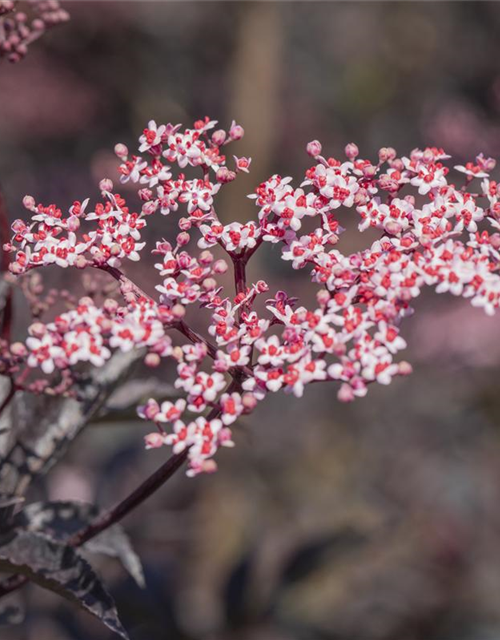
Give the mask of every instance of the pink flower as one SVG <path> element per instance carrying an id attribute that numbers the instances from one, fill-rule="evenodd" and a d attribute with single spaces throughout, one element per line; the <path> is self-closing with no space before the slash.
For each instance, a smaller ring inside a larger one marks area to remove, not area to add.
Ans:
<path id="1" fill-rule="evenodd" d="M 237 171 L 241 171 L 247 173 L 249 173 L 249 169 L 251 162 L 251 158 L 242 157 L 238 158 L 237 156 L 233 156 L 236 166 Z"/>

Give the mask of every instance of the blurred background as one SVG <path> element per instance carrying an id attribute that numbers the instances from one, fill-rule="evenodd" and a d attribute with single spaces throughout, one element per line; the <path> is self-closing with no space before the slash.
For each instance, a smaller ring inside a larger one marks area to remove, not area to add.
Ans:
<path id="1" fill-rule="evenodd" d="M 462 301 L 433 295 L 417 300 L 417 316 L 404 326 L 415 373 L 348 406 L 337 403 L 334 389 L 315 384 L 300 402 L 288 396 L 273 396 L 236 429 L 237 448 L 218 455 L 219 473 L 190 480 L 180 474 L 124 523 L 144 563 L 148 588 L 142 592 L 112 560 L 98 562 L 133 640 L 500 640 L 500 330 L 497 318 L 488 318 Z M 417 146 L 441 145 L 460 162 L 473 159 L 477 153 L 500 156 L 500 4 L 495 2 L 350 2 L 66 2 L 72 21 L 53 30 L 32 46 L 27 59 L 17 65 L 0 64 L 0 178 L 12 219 L 26 215 L 20 203 L 26 193 L 66 209 L 75 199 L 96 198 L 101 177 L 117 178 L 113 145 L 124 141 L 132 150 L 147 120 L 188 124 L 208 114 L 226 128 L 234 117 L 247 131 L 233 152 L 253 158 L 252 171 L 227 187 L 217 208 L 225 222 L 255 216 L 254 206 L 244 197 L 273 172 L 300 177 L 309 165 L 305 144 L 319 137 L 327 154 L 339 156 L 347 142 L 357 142 L 362 156 L 374 159 L 380 146 L 393 146 L 404 156 Z M 153 393 L 155 385 L 173 382 L 167 372 L 136 372 L 143 381 L 123 389 L 107 419 L 93 424 L 33 496 L 94 501 L 103 506 L 122 498 L 163 461 L 167 451 L 144 452 L 142 438 L 148 428 L 137 420 L 127 397 Z M 32 587 L 23 591 L 29 615 L 21 627 L 0 629 L 1 640 L 110 640 L 110 632 L 56 597 Z M 255 258 L 252 273 L 266 274 L 273 287 L 308 296 L 308 281 L 264 251 Z M 79 294 L 82 285 L 75 275 L 54 269 L 50 284 Z M 148 227 L 151 239 L 169 235 L 173 226 L 157 215 Z M 152 287 L 147 260 L 138 275 L 139 283 Z M 344 236 L 338 248 L 348 252 L 360 238 Z M 18 315 L 19 336 L 25 331 L 24 319 Z"/>

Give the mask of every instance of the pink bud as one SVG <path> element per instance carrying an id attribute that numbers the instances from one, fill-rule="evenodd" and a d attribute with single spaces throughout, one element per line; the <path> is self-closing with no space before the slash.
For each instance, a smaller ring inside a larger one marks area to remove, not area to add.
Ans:
<path id="1" fill-rule="evenodd" d="M 263 293 L 269 291 L 269 287 L 267 283 L 265 281 L 261 280 L 259 280 L 256 284 L 255 286 L 257 290 L 259 293 Z"/>
<path id="2" fill-rule="evenodd" d="M 500 248 L 500 235 L 499 233 L 495 233 L 490 236 L 490 243 L 493 248 L 498 249 Z"/>
<path id="3" fill-rule="evenodd" d="M 35 208 L 36 204 L 35 200 L 32 196 L 26 195 L 23 199 L 23 206 L 27 209 L 33 211 Z"/>
<path id="4" fill-rule="evenodd" d="M 393 235 L 398 235 L 402 230 L 402 225 L 398 222 L 395 220 L 390 219 L 386 221 L 385 220 L 384 226 L 385 230 L 389 233 Z"/>
<path id="5" fill-rule="evenodd" d="M 207 459 L 209 460 L 204 460 L 201 465 L 201 470 L 205 473 L 212 474 L 210 473 L 215 473 L 217 470 L 217 463 L 212 459 Z"/>
<path id="6" fill-rule="evenodd" d="M 229 131 L 229 135 L 231 139 L 235 141 L 241 139 L 244 135 L 244 130 L 241 126 L 236 124 L 234 120 Z"/>
<path id="7" fill-rule="evenodd" d="M 173 306 L 171 310 L 172 314 L 175 318 L 179 320 L 183 318 L 185 316 L 186 312 L 185 307 L 182 305 L 178 303 Z"/>
<path id="8" fill-rule="evenodd" d="M 228 271 L 228 265 L 226 261 L 222 259 L 218 259 L 214 264 L 213 267 L 213 272 L 218 274 L 222 274 Z"/>
<path id="9" fill-rule="evenodd" d="M 161 361 L 161 359 L 159 355 L 155 353 L 148 353 L 144 361 L 145 365 L 152 368 L 158 367 Z"/>
<path id="10" fill-rule="evenodd" d="M 154 432 L 146 435 L 144 439 L 145 441 L 145 445 L 146 449 L 158 448 L 162 446 L 164 442 L 163 436 L 159 433 Z"/>
<path id="11" fill-rule="evenodd" d="M 426 149 L 423 153 L 422 157 L 422 161 L 427 164 L 430 164 L 434 162 L 435 157 L 434 152 L 430 149 Z"/>
<path id="12" fill-rule="evenodd" d="M 45 29 L 45 25 L 44 21 L 38 18 L 37 18 L 32 21 L 31 26 L 34 32 L 43 32 Z"/>
<path id="13" fill-rule="evenodd" d="M 363 174 L 365 177 L 370 178 L 375 176 L 377 172 L 377 168 L 375 166 L 371 165 L 366 165 L 362 167 Z"/>
<path id="14" fill-rule="evenodd" d="M 337 394 L 338 400 L 342 402 L 349 402 L 354 401 L 355 397 L 353 389 L 347 384 L 342 384 Z"/>
<path id="15" fill-rule="evenodd" d="M 218 435 L 218 439 L 219 443 L 223 446 L 233 446 L 232 437 L 232 433 L 230 429 L 226 427 L 221 429 Z"/>
<path id="16" fill-rule="evenodd" d="M 139 196 L 142 201 L 147 202 L 151 200 L 153 196 L 153 192 L 148 188 L 143 188 L 138 191 Z"/>
<path id="17" fill-rule="evenodd" d="M 227 134 L 226 133 L 223 129 L 220 129 L 215 131 L 212 135 L 212 141 L 215 145 L 220 146 L 225 142 Z"/>
<path id="18" fill-rule="evenodd" d="M 318 291 L 316 295 L 317 301 L 320 306 L 324 306 L 327 305 L 331 298 L 329 291 L 325 289 L 320 289 L 322 290 Z"/>
<path id="19" fill-rule="evenodd" d="M 224 373 L 229 370 L 229 366 L 225 360 L 223 359 L 220 360 L 216 359 L 213 363 L 213 367 L 214 371 L 216 371 L 220 373 Z"/>
<path id="20" fill-rule="evenodd" d="M 11 345 L 10 350 L 11 352 L 14 356 L 23 357 L 27 354 L 27 349 L 25 345 L 20 342 L 16 342 Z"/>
<path id="21" fill-rule="evenodd" d="M 206 266 L 212 263 L 214 259 L 214 258 L 213 254 L 209 251 L 205 250 L 200 254 L 199 259 L 200 264 Z"/>
<path id="22" fill-rule="evenodd" d="M 28 328 L 28 332 L 33 336 L 37 338 L 41 337 L 46 333 L 46 329 L 45 325 L 39 322 L 35 322 L 30 326 Z"/>
<path id="23" fill-rule="evenodd" d="M 359 155 L 359 150 L 358 146 L 354 143 L 350 143 L 346 145 L 345 150 L 345 154 L 348 159 L 353 160 Z"/>
<path id="24" fill-rule="evenodd" d="M 190 240 L 190 236 L 188 232 L 182 232 L 177 235 L 176 240 L 178 246 L 184 246 L 188 244 Z"/>
<path id="25" fill-rule="evenodd" d="M 364 188 L 360 188 L 356 193 L 354 197 L 354 203 L 357 205 L 363 205 L 367 203 L 369 198 L 369 196 L 368 191 Z"/>
<path id="26" fill-rule="evenodd" d="M 394 169 L 400 172 L 404 171 L 405 167 L 403 162 L 401 158 L 396 158 L 394 159 L 389 161 L 389 164 L 393 170 Z"/>
<path id="27" fill-rule="evenodd" d="M 73 215 L 68 218 L 67 223 L 67 227 L 69 231 L 76 231 L 80 226 L 80 221 L 78 217 Z"/>
<path id="28" fill-rule="evenodd" d="M 379 187 L 384 190 L 389 192 L 393 191 L 397 191 L 399 188 L 399 182 L 386 173 L 380 176 L 378 181 Z"/>
<path id="29" fill-rule="evenodd" d="M 75 267 L 79 269 L 82 269 L 86 267 L 88 263 L 85 257 L 81 255 L 79 255 L 76 259 L 74 263 Z"/>
<path id="30" fill-rule="evenodd" d="M 142 212 L 146 215 L 151 215 L 155 213 L 158 207 L 158 201 L 154 200 L 150 200 L 152 201 L 145 202 L 142 207 Z"/>
<path id="31" fill-rule="evenodd" d="M 179 228 L 183 231 L 187 231 L 191 229 L 192 225 L 191 221 L 188 219 L 183 217 L 179 219 L 178 224 Z"/>
<path id="32" fill-rule="evenodd" d="M 104 301 L 103 306 L 104 310 L 108 313 L 112 315 L 114 315 L 117 311 L 119 307 L 119 305 L 117 301 L 109 298 Z"/>
<path id="33" fill-rule="evenodd" d="M 242 397 L 242 402 L 244 409 L 244 413 L 249 413 L 254 410 L 258 403 L 258 402 L 254 395 L 250 393 L 245 393 Z"/>
<path id="34" fill-rule="evenodd" d="M 236 173 L 227 169 L 227 167 L 221 167 L 216 174 L 216 179 L 218 183 L 224 184 L 228 183 L 232 181 L 236 178 Z"/>
<path id="35" fill-rule="evenodd" d="M 103 192 L 112 192 L 113 190 L 113 185 L 114 187 L 112 180 L 108 178 L 104 178 L 106 179 L 101 180 L 99 184 L 99 189 Z"/>
<path id="36" fill-rule="evenodd" d="M 396 156 L 396 150 L 391 147 L 387 147 L 389 148 L 384 147 L 379 150 L 379 161 L 382 163 L 395 158 Z"/>
<path id="37" fill-rule="evenodd" d="M 401 361 L 398 366 L 399 374 L 402 375 L 409 375 L 411 374 L 413 370 L 411 364 L 406 361 Z"/>
<path id="38" fill-rule="evenodd" d="M 207 278 L 203 280 L 202 284 L 203 288 L 207 291 L 211 291 L 215 289 L 217 285 L 216 279 L 212 278 Z"/>
<path id="39" fill-rule="evenodd" d="M 308 143 L 306 147 L 306 150 L 309 155 L 314 158 L 318 157 L 321 153 L 322 151 L 322 147 L 321 143 L 317 140 L 313 140 Z"/>
<path id="40" fill-rule="evenodd" d="M 125 144 L 119 143 L 115 145 L 114 150 L 114 151 L 118 158 L 122 159 L 126 159 L 128 155 L 129 151 Z"/>

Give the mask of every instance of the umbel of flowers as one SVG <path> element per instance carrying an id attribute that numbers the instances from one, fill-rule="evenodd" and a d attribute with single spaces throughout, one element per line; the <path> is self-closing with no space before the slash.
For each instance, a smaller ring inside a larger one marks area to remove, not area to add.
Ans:
<path id="1" fill-rule="evenodd" d="M 26 0 L 22 2 L 15 0 L 0 0 L 0 58 L 6 58 L 11 62 L 18 62 L 26 56 L 29 46 L 49 29 L 56 25 L 69 21 L 69 15 L 60 5 L 58 0 Z"/>
<path id="2" fill-rule="evenodd" d="M 46 323 L 32 323 L 26 342 L 12 344 L 2 366 L 21 389 L 36 368 L 44 373 L 30 388 L 70 389 L 74 366 L 84 361 L 97 368 L 107 361 L 114 350 L 144 349 L 146 364 L 156 367 L 164 357 L 175 360 L 177 371 L 175 386 L 183 397 L 159 404 L 154 398 L 137 409 L 140 416 L 157 427 L 145 438 L 147 448 L 169 446 L 176 452 L 188 451 L 189 475 L 216 469 L 213 457 L 220 446 L 233 446 L 231 428 L 240 416 L 251 412 L 268 394 L 282 391 L 301 397 L 307 384 L 326 382 L 337 384 L 339 401 L 350 401 L 367 393 L 369 383 L 389 384 L 394 376 L 410 374 L 411 366 L 397 357 L 407 344 L 400 334 L 401 321 L 413 313 L 412 303 L 425 286 L 466 298 L 492 315 L 500 305 L 500 206 L 498 185 L 489 176 L 496 162 L 481 155 L 465 166 L 457 166 L 451 180 L 445 152 L 437 148 L 418 149 L 401 158 L 393 148 L 380 149 L 376 162 L 361 158 L 355 144 L 346 145 L 344 160 L 323 156 L 320 142 L 310 142 L 306 148 L 313 161 L 298 185 L 291 178 L 273 175 L 250 195 L 256 206 L 256 218 L 244 224 L 220 220 L 215 201 L 220 189 L 250 168 L 250 158 L 225 156 L 226 145 L 243 138 L 243 128 L 233 122 L 228 131 L 216 128 L 217 123 L 206 118 L 183 130 L 180 125 L 149 123 L 140 138 L 139 154 L 131 154 L 123 143 L 116 146 L 122 182 L 136 183 L 141 206 L 133 212 L 108 179 L 101 180 L 102 200 L 93 206 L 87 200 L 75 202 L 66 215 L 55 205 L 43 206 L 28 195 L 23 201 L 32 219 L 14 221 L 12 241 L 4 247 L 13 254 L 10 270 L 19 276 L 48 265 L 103 270 L 119 282 L 122 297 L 97 306 L 90 298 L 82 298 L 77 306 Z M 266 281 L 247 282 L 245 268 L 248 261 L 264 242 L 278 245 L 282 258 L 295 270 L 308 269 L 318 302 L 310 308 L 281 290 L 270 294 Z M 343 253 L 338 212 L 349 208 L 359 232 L 375 227 L 380 237 L 361 251 Z M 136 262 L 148 250 L 157 256 L 157 294 L 154 298 L 141 291 L 123 269 L 128 262 Z M 175 238 L 160 239 L 151 248 L 141 238 L 151 216 L 175 216 L 179 230 Z M 189 306 L 205 308 L 206 330 L 202 335 L 189 326 Z M 219 279 L 230 268 L 234 273 L 234 290 L 223 289 Z M 200 174 L 189 179 L 182 170 L 197 168 Z M 215 257 L 222 247 L 226 259 Z"/>

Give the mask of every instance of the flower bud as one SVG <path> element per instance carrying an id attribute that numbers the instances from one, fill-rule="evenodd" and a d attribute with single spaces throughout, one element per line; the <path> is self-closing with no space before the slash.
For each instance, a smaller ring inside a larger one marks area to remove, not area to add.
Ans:
<path id="1" fill-rule="evenodd" d="M 67 223 L 67 227 L 69 231 L 76 231 L 80 226 L 80 221 L 78 217 L 73 215 L 68 218 Z"/>
<path id="2" fill-rule="evenodd" d="M 27 209 L 32 211 L 35 209 L 36 205 L 35 199 L 31 196 L 30 195 L 26 195 L 23 199 L 23 206 Z"/>
<path id="3" fill-rule="evenodd" d="M 160 364 L 161 360 L 160 356 L 156 353 L 148 353 L 145 358 L 144 362 L 146 366 L 153 368 L 158 367 Z"/>
<path id="4" fill-rule="evenodd" d="M 216 179 L 218 183 L 224 184 L 228 183 L 232 181 L 236 178 L 236 174 L 234 171 L 230 171 L 227 167 L 221 167 L 216 174 Z"/>
<path id="5" fill-rule="evenodd" d="M 183 231 L 187 231 L 192 228 L 192 224 L 190 220 L 184 217 L 183 217 L 179 219 L 178 224 L 179 228 Z"/>
<path id="6" fill-rule="evenodd" d="M 24 273 L 25 269 L 19 262 L 15 261 L 15 262 L 10 263 L 9 268 L 10 272 L 16 275 L 20 275 L 20 274 Z"/>
<path id="7" fill-rule="evenodd" d="M 337 397 L 340 402 L 352 402 L 355 398 L 354 392 L 351 386 L 347 384 L 342 384 L 337 394 Z"/>
<path id="8" fill-rule="evenodd" d="M 365 165 L 362 170 L 363 172 L 364 177 L 370 178 L 375 176 L 377 172 L 377 168 L 373 165 Z"/>
<path id="9" fill-rule="evenodd" d="M 391 147 L 385 148 L 387 147 L 384 147 L 379 150 L 378 156 L 379 154 L 379 161 L 382 163 L 386 162 L 395 158 L 396 156 L 396 150 Z"/>
<path id="10" fill-rule="evenodd" d="M 109 298 L 104 301 L 103 306 L 104 310 L 108 313 L 112 315 L 113 315 L 117 312 L 119 305 L 117 301 Z"/>
<path id="11" fill-rule="evenodd" d="M 151 215 L 155 213 L 158 207 L 158 202 L 154 200 L 150 200 L 152 201 L 145 202 L 142 207 L 142 212 L 146 215 Z"/>
<path id="12" fill-rule="evenodd" d="M 183 318 L 185 316 L 186 312 L 185 307 L 181 304 L 178 303 L 173 306 L 171 310 L 174 317 L 175 318 L 179 320 Z"/>
<path id="13" fill-rule="evenodd" d="M 422 161 L 426 164 L 430 164 L 434 162 L 435 157 L 433 151 L 429 149 L 426 149 L 423 153 L 422 157 Z"/>
<path id="14" fill-rule="evenodd" d="M 267 283 L 265 281 L 261 280 L 259 280 L 256 284 L 255 286 L 258 292 L 259 293 L 263 293 L 269 291 L 269 287 Z"/>
<path id="15" fill-rule="evenodd" d="M 241 139 L 244 135 L 244 128 L 239 125 L 237 125 L 233 120 L 231 127 L 229 131 L 229 134 L 230 138 L 234 141 Z"/>
<path id="16" fill-rule="evenodd" d="M 80 269 L 84 269 L 87 265 L 87 261 L 85 257 L 81 255 L 79 255 L 75 260 L 74 264 L 76 268 Z"/>
<path id="17" fill-rule="evenodd" d="M 404 171 L 405 167 L 403 162 L 401 158 L 396 158 L 392 160 L 389 161 L 389 165 L 395 170 L 400 172 Z"/>
<path id="18" fill-rule="evenodd" d="M 402 225 L 398 222 L 395 220 L 390 219 L 385 221 L 384 226 L 385 230 L 390 234 L 394 235 L 398 235 L 402 230 Z"/>
<path id="19" fill-rule="evenodd" d="M 413 370 L 411 364 L 406 361 L 401 361 L 398 366 L 398 371 L 400 375 L 409 375 L 411 374 Z"/>
<path id="20" fill-rule="evenodd" d="M 363 205 L 367 203 L 369 198 L 368 191 L 364 188 L 360 188 L 356 193 L 354 197 L 354 203 L 357 205 Z"/>
<path id="21" fill-rule="evenodd" d="M 213 254 L 209 251 L 205 250 L 200 254 L 199 259 L 200 264 L 205 265 L 203 266 L 208 265 L 212 263 L 214 258 Z"/>
<path id="22" fill-rule="evenodd" d="M 43 336 L 46 332 L 46 328 L 44 324 L 39 322 L 34 323 L 28 327 L 28 332 L 33 336 L 37 338 L 39 338 Z"/>
<path id="23" fill-rule="evenodd" d="M 28 352 L 26 347 L 23 343 L 19 342 L 15 342 L 10 346 L 10 350 L 13 356 L 24 357 Z"/>
<path id="24" fill-rule="evenodd" d="M 252 393 L 245 393 L 242 397 L 242 402 L 244 409 L 244 413 L 249 413 L 254 410 L 258 403 L 257 399 L 255 397 Z"/>
<path id="25" fill-rule="evenodd" d="M 500 248 L 500 235 L 499 233 L 495 233 L 490 236 L 490 243 L 493 248 L 498 249 Z"/>
<path id="26" fill-rule="evenodd" d="M 164 443 L 163 437 L 160 433 L 155 432 L 148 434 L 144 437 L 145 445 L 145 449 L 160 448 Z"/>
<path id="27" fill-rule="evenodd" d="M 345 150 L 345 154 L 348 159 L 353 160 L 359 155 L 359 150 L 358 146 L 354 143 L 350 143 L 346 145 Z"/>
<path id="28" fill-rule="evenodd" d="M 31 26 L 33 31 L 41 33 L 41 32 L 45 31 L 45 23 L 42 19 L 37 18 L 32 21 Z"/>
<path id="29" fill-rule="evenodd" d="M 182 232 L 177 235 L 176 240 L 178 246 L 184 246 L 188 244 L 190 240 L 190 236 L 188 232 Z"/>
<path id="30" fill-rule="evenodd" d="M 225 142 L 227 134 L 226 133 L 223 129 L 219 129 L 214 132 L 211 137 L 212 141 L 215 145 L 220 146 Z"/>
<path id="31" fill-rule="evenodd" d="M 211 291 L 215 289 L 217 285 L 216 279 L 212 278 L 207 278 L 203 280 L 202 284 L 203 288 L 207 291 Z"/>
<path id="32" fill-rule="evenodd" d="M 125 144 L 119 143 L 115 145 L 114 150 L 114 151 L 118 158 L 122 159 L 126 159 L 128 155 L 129 151 Z"/>
<path id="33" fill-rule="evenodd" d="M 214 264 L 212 269 L 214 273 L 221 274 L 225 273 L 228 269 L 228 265 L 226 261 L 223 259 L 218 259 Z"/>
<path id="34" fill-rule="evenodd" d="M 322 151 L 322 147 L 321 143 L 317 140 L 313 140 L 308 143 L 306 147 L 307 154 L 314 158 L 318 157 L 321 153 Z"/>
<path id="35" fill-rule="evenodd" d="M 112 180 L 108 178 L 105 178 L 100 181 L 99 185 L 99 189 L 103 192 L 112 192 L 113 190 L 113 185 L 114 187 Z"/>
<path id="36" fill-rule="evenodd" d="M 323 306 L 327 305 L 330 300 L 331 297 L 329 292 L 325 289 L 321 289 L 321 290 L 317 292 L 316 296 L 318 304 L 321 306 Z"/>

